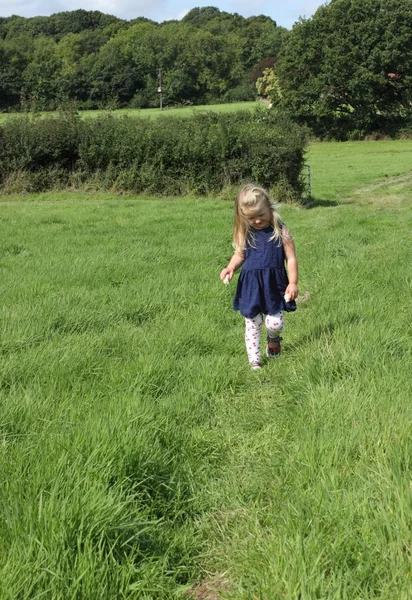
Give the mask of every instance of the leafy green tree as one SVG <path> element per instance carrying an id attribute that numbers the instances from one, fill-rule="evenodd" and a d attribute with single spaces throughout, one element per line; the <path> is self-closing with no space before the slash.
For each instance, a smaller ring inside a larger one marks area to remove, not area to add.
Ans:
<path id="1" fill-rule="evenodd" d="M 62 12 L 51 15 L 50 19 L 52 22 L 55 34 L 59 38 L 60 38 L 69 33 L 79 33 L 88 30 L 92 30 L 103 29 L 111 24 L 121 22 L 121 20 L 116 17 L 102 13 L 99 11 L 88 11 L 81 9 L 77 9 L 79 10 Z"/>
<path id="2" fill-rule="evenodd" d="M 287 30 L 281 27 L 277 27 L 276 22 L 269 17 L 264 15 L 254 16 L 246 18 L 236 13 L 232 14 L 222 11 L 214 7 L 193 8 L 181 21 L 216 35 L 222 35 L 235 34 L 242 52 L 243 61 L 246 68 L 250 68 L 265 57 L 277 55 Z"/>
<path id="3" fill-rule="evenodd" d="M 364 133 L 379 130 L 390 132 L 410 120 L 412 96 L 412 6 L 409 0 L 335 0 L 331 4 L 320 7 L 311 19 L 303 19 L 292 29 L 280 51 L 276 72 L 282 94 L 279 109 L 289 114 L 299 122 L 308 124 L 316 134 L 343 137 L 351 130 L 359 130 Z"/>
<path id="4" fill-rule="evenodd" d="M 133 97 L 138 88 L 144 86 L 144 75 L 137 70 L 130 55 L 123 44 L 124 40 L 124 30 L 119 35 L 114 37 L 101 47 L 99 51 L 95 56 L 83 57 L 82 62 L 83 71 L 89 76 L 89 96 L 90 105 L 95 107 L 101 104 L 105 105 L 116 99 L 122 105 L 127 104 Z"/>
<path id="5" fill-rule="evenodd" d="M 10 40 L 0 40 L 0 107 L 4 109 L 9 107 L 13 108 L 17 107 L 24 89 L 24 72 L 30 62 L 33 52 L 34 41 L 27 36 L 22 35 L 18 37 Z"/>
<path id="6" fill-rule="evenodd" d="M 24 35 L 31 37 L 46 36 L 54 35 L 54 30 L 52 22 L 49 17 L 41 17 L 26 18 L 14 15 L 13 16 L 2 20 L 3 21 L 0 25 L 1 38 L 10 39 Z"/>
<path id="7" fill-rule="evenodd" d="M 209 22 L 213 20 L 221 15 L 219 8 L 209 6 L 207 7 L 196 7 L 191 10 L 183 17 L 182 22 L 187 23 L 195 27 L 203 28 L 209 24 Z"/>
<path id="8" fill-rule="evenodd" d="M 277 27 L 275 22 L 268 17 L 263 17 L 251 17 L 245 20 L 245 23 L 239 36 L 243 43 L 243 60 L 246 67 L 250 69 L 257 63 L 263 59 L 270 56 L 277 56 L 279 52 L 287 30 L 281 27 Z"/>
<path id="9" fill-rule="evenodd" d="M 265 69 L 261 77 L 257 79 L 256 83 L 256 87 L 259 95 L 265 97 L 271 101 L 272 106 L 278 106 L 282 99 L 282 91 L 280 87 L 279 80 L 275 72 L 275 69 L 270 67 Z"/>
<path id="10" fill-rule="evenodd" d="M 254 82 L 248 75 L 252 67 L 268 56 L 276 55 L 283 38 L 283 31 L 269 17 L 261 16 L 246 19 L 237 13 L 231 14 L 213 7 L 195 8 L 181 21 L 172 21 L 159 24 L 141 17 L 129 22 L 95 11 L 80 10 L 59 13 L 46 17 L 25 18 L 16 16 L 0 19 L 0 37 L 6 44 L 2 50 L 3 63 L 0 67 L 0 102 L 3 107 L 15 105 L 21 94 L 36 101 L 38 107 L 52 109 L 63 101 L 75 101 L 78 107 L 93 108 L 115 103 L 124 106 L 158 106 L 157 74 L 159 67 L 163 68 L 164 100 L 166 104 L 189 103 L 196 104 L 212 102 L 252 99 L 256 93 Z M 12 42 L 19 39 L 30 40 L 31 50 L 28 56 Z"/>
<path id="11" fill-rule="evenodd" d="M 104 29 L 114 24 L 127 23 L 113 16 L 104 14 L 99 11 L 87 11 L 79 8 L 79 10 L 56 13 L 48 17 L 42 16 L 26 18 L 14 15 L 6 18 L 0 18 L 0 38 L 9 39 L 22 35 L 26 35 L 30 37 L 52 36 L 56 39 L 60 39 L 68 33 L 79 33 L 85 31 L 94 31 Z"/>
<path id="12" fill-rule="evenodd" d="M 184 23 L 172 22 L 161 26 L 150 23 L 141 23 L 121 32 L 102 49 L 97 61 L 98 69 L 105 74 L 105 84 L 114 85 L 114 77 L 126 72 L 133 76 L 127 79 L 135 85 L 133 104 L 141 106 L 156 105 L 158 101 L 156 77 L 159 68 L 163 68 L 164 98 L 165 103 L 191 102 L 195 104 L 222 97 L 230 87 L 236 85 L 243 76 L 243 67 L 237 40 L 232 37 L 217 36 Z"/>
<path id="13" fill-rule="evenodd" d="M 24 87 L 23 92 L 25 97 L 31 100 L 38 110 L 47 110 L 57 108 L 61 94 L 59 87 L 59 78 L 61 67 L 61 62 L 56 52 L 57 44 L 53 38 L 49 37 L 40 38 L 33 39 L 33 52 L 32 59 L 25 69 L 23 74 L 24 80 Z"/>
<path id="14" fill-rule="evenodd" d="M 13 69 L 7 47 L 3 40 L 0 40 L 0 108 L 6 108 L 17 104 L 20 98 L 22 82 L 21 72 L 17 69 Z"/>

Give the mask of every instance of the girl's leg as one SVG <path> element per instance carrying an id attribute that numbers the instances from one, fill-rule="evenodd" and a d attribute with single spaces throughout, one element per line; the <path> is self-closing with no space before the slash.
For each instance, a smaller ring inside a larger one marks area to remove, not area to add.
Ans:
<path id="1" fill-rule="evenodd" d="M 269 358 L 275 357 L 279 355 L 281 350 L 280 342 L 282 339 L 280 335 L 284 327 L 284 323 L 283 310 L 273 315 L 267 315 L 265 320 L 265 324 L 267 329 L 267 337 L 268 345 L 267 343 L 266 353 Z"/>
<path id="2" fill-rule="evenodd" d="M 249 363 L 253 366 L 254 365 L 260 365 L 260 343 L 261 329 L 263 322 L 262 316 L 259 313 L 255 318 L 251 319 L 245 318 L 245 340 Z"/>

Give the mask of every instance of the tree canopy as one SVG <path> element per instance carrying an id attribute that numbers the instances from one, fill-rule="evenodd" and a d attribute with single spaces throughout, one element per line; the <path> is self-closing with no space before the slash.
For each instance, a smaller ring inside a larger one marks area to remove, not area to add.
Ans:
<path id="1" fill-rule="evenodd" d="M 158 23 L 142 17 L 127 21 L 96 11 L 79 10 L 57 13 L 48 17 L 25 18 L 17 16 L 0 19 L 0 110 L 14 110 L 23 98 L 40 109 L 53 109 L 65 102 L 75 102 L 79 108 L 97 108 L 109 105 L 115 106 L 145 107 L 158 105 L 157 74 L 159 67 L 163 70 L 164 103 L 169 104 L 189 103 L 194 104 L 255 99 L 256 93 L 254 81 L 249 75 L 263 59 L 279 51 L 287 31 L 268 17 L 261 16 L 245 18 L 237 14 L 230 14 L 213 7 L 193 8 L 182 20 Z"/>
<path id="2" fill-rule="evenodd" d="M 275 68 L 278 85 L 274 100 L 279 110 L 292 115 L 295 120 L 309 125 L 314 132 L 320 135 L 344 136 L 346 132 L 356 130 L 365 133 L 372 131 L 396 129 L 411 118 L 412 84 L 412 3 L 408 0 L 335 0 L 328 5 L 321 6 L 312 18 L 300 20 L 293 28 L 281 49 Z"/>

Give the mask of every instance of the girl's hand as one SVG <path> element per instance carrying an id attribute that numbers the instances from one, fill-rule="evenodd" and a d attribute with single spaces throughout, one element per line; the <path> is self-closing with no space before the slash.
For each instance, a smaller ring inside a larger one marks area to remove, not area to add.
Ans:
<path id="1" fill-rule="evenodd" d="M 221 281 L 224 282 L 225 279 L 228 275 L 229 283 L 233 277 L 234 273 L 234 270 L 232 269 L 226 268 L 221 271 L 220 276 Z"/>
<path id="2" fill-rule="evenodd" d="M 298 294 L 298 288 L 296 284 L 292 283 L 290 283 L 287 287 L 285 291 L 285 296 L 287 293 L 289 297 L 289 301 L 295 300 L 297 298 Z"/>

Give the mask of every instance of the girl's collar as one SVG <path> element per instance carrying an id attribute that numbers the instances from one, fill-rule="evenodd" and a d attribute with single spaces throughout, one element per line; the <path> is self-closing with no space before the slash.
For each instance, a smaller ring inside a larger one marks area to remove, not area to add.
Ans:
<path id="1" fill-rule="evenodd" d="M 261 232 L 267 232 L 275 230 L 273 229 L 275 228 L 271 225 L 268 225 L 268 226 L 262 229 L 256 229 L 251 226 L 250 227 L 250 231 L 254 232 L 252 233 Z"/>

